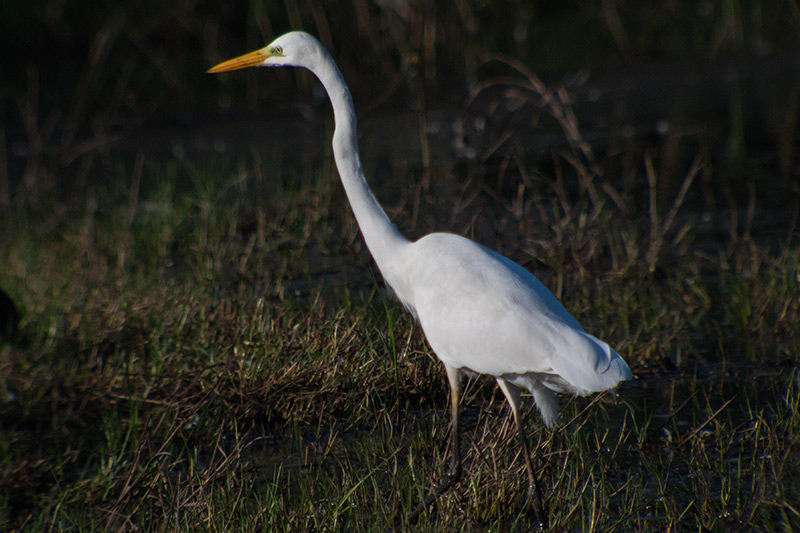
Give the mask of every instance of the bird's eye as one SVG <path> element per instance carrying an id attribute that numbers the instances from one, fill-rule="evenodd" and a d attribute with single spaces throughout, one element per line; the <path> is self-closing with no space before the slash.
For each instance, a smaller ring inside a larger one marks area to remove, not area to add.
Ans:
<path id="1" fill-rule="evenodd" d="M 274 46 L 271 51 L 273 55 L 283 56 L 283 50 L 281 46 Z"/>

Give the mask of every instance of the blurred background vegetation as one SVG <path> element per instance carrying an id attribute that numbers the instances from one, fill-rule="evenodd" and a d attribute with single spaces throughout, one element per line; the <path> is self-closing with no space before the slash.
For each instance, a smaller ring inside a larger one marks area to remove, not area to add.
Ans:
<path id="1" fill-rule="evenodd" d="M 226 110 L 249 113 L 275 108 L 271 100 L 284 100 L 300 90 L 307 93 L 313 85 L 307 75 L 286 70 L 271 76 L 248 74 L 245 82 L 206 75 L 205 70 L 216 62 L 261 46 L 289 29 L 304 29 L 318 36 L 336 58 L 355 95 L 358 110 L 426 109 L 465 100 L 481 82 L 509 71 L 488 59 L 500 57 L 513 58 L 547 80 L 562 80 L 565 74 L 608 82 L 608 93 L 630 99 L 625 80 L 639 87 L 638 99 L 657 101 L 677 87 L 696 94 L 697 103 L 674 104 L 659 118 L 684 120 L 690 128 L 712 115 L 722 129 L 713 133 L 738 166 L 752 146 L 775 145 L 774 160 L 759 161 L 774 166 L 779 191 L 772 199 L 785 202 L 788 175 L 797 176 L 798 54 L 800 7 L 792 0 L 675 1 L 644 4 L 625 0 L 583 1 L 560 4 L 504 0 L 435 3 L 418 0 L 328 2 L 293 0 L 280 2 L 120 1 L 103 4 L 39 0 L 27 2 L 4 2 L 0 8 L 0 46 L 3 50 L 0 118 L 4 140 L 0 205 L 8 205 L 21 183 L 25 190 L 45 188 L 103 165 L 101 153 L 156 129 L 171 126 L 186 130 L 219 117 Z M 582 125 L 603 109 L 595 105 L 577 113 Z M 605 127 L 623 127 L 617 109 L 617 123 Z"/>

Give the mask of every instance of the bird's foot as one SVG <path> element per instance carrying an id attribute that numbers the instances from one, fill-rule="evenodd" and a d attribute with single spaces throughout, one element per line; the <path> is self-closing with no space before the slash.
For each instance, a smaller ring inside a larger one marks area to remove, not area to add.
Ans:
<path id="1" fill-rule="evenodd" d="M 549 523 L 547 506 L 538 483 L 529 484 L 527 494 L 526 503 L 526 507 L 531 510 L 535 520 L 538 522 L 540 529 L 545 531 L 549 529 Z"/>

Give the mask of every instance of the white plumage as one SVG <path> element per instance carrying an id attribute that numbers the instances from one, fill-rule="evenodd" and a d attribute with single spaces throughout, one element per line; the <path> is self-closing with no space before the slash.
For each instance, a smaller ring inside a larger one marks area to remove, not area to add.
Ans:
<path id="1" fill-rule="evenodd" d="M 588 334 L 544 285 L 529 272 L 514 262 L 468 239 L 450 233 L 432 233 L 413 243 L 404 238 L 391 223 L 373 195 L 364 176 L 358 154 L 355 114 L 349 90 L 332 58 L 316 39 L 303 32 L 291 32 L 280 37 L 264 48 L 217 65 L 209 72 L 219 72 L 254 66 L 294 66 L 308 68 L 322 82 L 331 100 L 335 119 L 333 142 L 335 161 L 349 201 L 367 245 L 385 280 L 405 307 L 416 316 L 432 349 L 444 364 L 451 387 L 452 455 L 450 470 L 434 494 L 412 513 L 412 518 L 459 479 L 461 471 L 459 444 L 458 406 L 461 378 L 465 372 L 494 376 L 509 401 L 524 451 L 531 489 L 535 494 L 534 506 L 542 523 L 548 523 L 541 490 L 533 471 L 519 416 L 520 388 L 530 390 L 545 423 L 552 426 L 558 411 L 555 392 L 584 395 L 614 388 L 619 381 L 632 378 L 629 367 L 609 345 Z"/>
<path id="2" fill-rule="evenodd" d="M 387 266 L 390 283 L 399 298 L 417 317 L 434 352 L 445 365 L 461 370 L 502 378 L 535 394 L 535 400 L 545 422 L 551 426 L 557 413 L 556 392 L 584 395 L 613 388 L 620 380 L 631 378 L 630 370 L 620 356 L 605 343 L 588 334 L 536 277 L 516 263 L 463 237 L 445 233 L 433 233 L 405 246 L 403 263 Z"/>

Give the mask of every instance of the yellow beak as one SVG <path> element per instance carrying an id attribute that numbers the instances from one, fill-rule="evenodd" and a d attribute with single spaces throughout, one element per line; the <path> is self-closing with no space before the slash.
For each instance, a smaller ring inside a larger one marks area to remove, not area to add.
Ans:
<path id="1" fill-rule="evenodd" d="M 267 58 L 271 57 L 267 49 L 260 49 L 241 56 L 225 61 L 213 67 L 206 72 L 211 73 L 216 73 L 235 70 L 262 65 Z"/>

